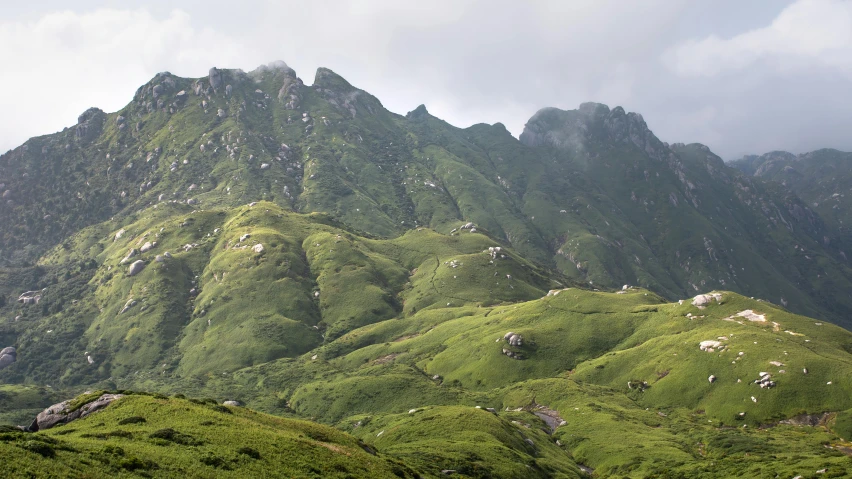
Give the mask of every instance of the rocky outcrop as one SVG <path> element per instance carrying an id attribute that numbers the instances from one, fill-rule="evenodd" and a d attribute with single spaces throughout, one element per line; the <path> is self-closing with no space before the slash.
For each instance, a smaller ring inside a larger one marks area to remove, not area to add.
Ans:
<path id="1" fill-rule="evenodd" d="M 208 79 L 210 84 L 214 91 L 218 91 L 221 86 L 223 85 L 223 81 L 222 74 L 216 67 L 212 67 L 209 71 Z"/>
<path id="2" fill-rule="evenodd" d="M 38 304 L 42 297 L 43 289 L 38 291 L 29 291 L 21 294 L 18 299 L 18 303 L 25 305 L 31 305 Z"/>
<path id="3" fill-rule="evenodd" d="M 49 407 L 40 413 L 29 428 L 31 432 L 49 429 L 58 425 L 67 424 L 73 421 L 87 416 L 103 409 L 113 402 L 125 396 L 121 394 L 104 394 L 96 399 L 72 411 L 71 406 L 72 400 L 67 400 Z"/>
<path id="4" fill-rule="evenodd" d="M 718 293 L 713 293 L 709 294 L 701 294 L 694 297 L 691 303 L 694 306 L 698 307 L 699 309 L 703 309 L 712 303 L 712 301 L 721 302 L 722 298 L 722 295 Z"/>
<path id="5" fill-rule="evenodd" d="M 512 346 L 517 347 L 522 346 L 523 342 L 523 337 L 519 334 L 513 332 L 509 332 L 504 335 L 504 339 Z"/>
<path id="6" fill-rule="evenodd" d="M 75 128 L 75 138 L 82 143 L 87 143 L 94 139 L 101 133 L 106 117 L 106 112 L 94 107 L 88 109 L 78 117 L 78 122 Z"/>
<path id="7" fill-rule="evenodd" d="M 3 369 L 7 367 L 16 362 L 16 349 L 13 347 L 6 347 L 0 351 L 0 369 Z"/>
<path id="8" fill-rule="evenodd" d="M 367 93 L 353 86 L 340 76 L 331 70 L 326 68 L 319 68 L 316 73 L 315 79 L 313 87 L 325 100 L 342 112 L 348 112 L 353 118 L 357 115 L 359 111 L 365 111 L 371 114 L 375 114 L 381 110 L 382 106 L 378 99 Z"/>

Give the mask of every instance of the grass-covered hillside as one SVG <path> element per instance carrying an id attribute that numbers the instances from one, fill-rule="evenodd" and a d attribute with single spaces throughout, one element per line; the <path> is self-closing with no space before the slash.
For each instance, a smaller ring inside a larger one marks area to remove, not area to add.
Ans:
<path id="1" fill-rule="evenodd" d="M 305 421 L 275 417 L 241 408 L 217 405 L 215 401 L 209 402 L 138 394 L 123 397 L 101 412 L 60 427 L 33 434 L 8 428 L 0 430 L 0 448 L 4 473 L 11 477 L 85 477 L 89 478 L 136 477 L 331 477 L 415 478 L 417 473 L 400 461 L 375 451 L 352 436 L 328 427 Z"/>
<path id="2" fill-rule="evenodd" d="M 106 223 L 85 229 L 43 257 L 32 274 L 45 284 L 38 304 L 9 306 L 7 311 L 17 319 L 4 323 L 4 342 L 17 346 L 17 361 L 0 372 L 9 381 L 72 385 L 144 370 L 191 375 L 231 371 L 285 357 L 299 356 L 356 328 L 392 318 L 403 319 L 430 309 L 510 303 L 540 297 L 560 283 L 532 264 L 482 234 L 463 228 L 464 233 L 447 236 L 422 227 L 390 240 L 370 239 L 348 232 L 325 214 L 299 215 L 266 201 L 229 209 L 196 210 L 187 205 L 169 203 L 150 208 L 122 225 Z"/>
<path id="3" fill-rule="evenodd" d="M 58 474 L 82 474 L 102 467 L 105 474 L 140 472 L 152 475 L 243 475 L 288 463 L 295 470 L 272 476 L 321 477 L 339 471 L 352 477 L 374 477 L 389 469 L 400 477 L 443 477 L 643 477 L 843 477 L 848 474 L 852 417 L 852 334 L 835 326 L 788 313 L 780 307 L 721 291 L 698 301 L 668 303 L 644 289 L 629 289 L 621 294 L 567 288 L 531 301 L 495 306 L 472 305 L 428 308 L 403 319 L 390 319 L 363 326 L 306 353 L 224 373 L 189 375 L 179 371 L 142 370 L 97 383 L 97 387 L 140 389 L 212 399 L 192 402 L 161 396 L 131 395 L 73 423 L 36 433 L 3 433 L 4 462 L 19 471 L 52 471 Z M 304 422 L 278 419 L 237 407 L 216 406 L 224 400 L 238 400 L 250 409 L 326 423 L 347 434 Z M 243 446 L 256 451 L 261 459 L 244 457 Z M 287 459 L 305 447 L 305 459 Z M 379 451 L 376 458 L 360 451 Z"/>

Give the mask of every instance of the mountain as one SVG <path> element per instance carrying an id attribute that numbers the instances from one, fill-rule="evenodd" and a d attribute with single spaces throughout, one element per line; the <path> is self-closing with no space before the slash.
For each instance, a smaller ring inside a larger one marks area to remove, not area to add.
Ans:
<path id="1" fill-rule="evenodd" d="M 94 108 L 82 114 L 76 127 L 30 141 L 0 158 L 0 179 L 7 199 L 0 216 L 5 227 L 0 246 L 8 266 L 33 265 L 45 251 L 85 226 L 128 218 L 158 203 L 189 202 L 199 208 L 232 207 L 260 200 L 272 201 L 287 211 L 327 213 L 348 228 L 378 237 L 393 237 L 420 226 L 446 234 L 468 222 L 531 261 L 561 273 L 572 280 L 607 289 L 633 283 L 673 299 L 720 287 L 786 304 L 795 311 L 845 324 L 852 306 L 842 291 L 851 285 L 842 244 L 820 216 L 791 192 L 737 173 L 702 145 L 666 145 L 656 138 L 639 115 L 590 103 L 573 112 L 546 108 L 532 117 L 518 142 L 501 124 L 454 128 L 419 107 L 404 117 L 386 111 L 378 100 L 327 69 L 319 69 L 312 86 L 305 86 L 290 68 L 277 63 L 251 72 L 212 69 L 208 78 L 184 79 L 163 73 L 138 90 L 131 104 L 110 116 Z"/>
<path id="2" fill-rule="evenodd" d="M 797 155 L 788 152 L 776 151 L 759 156 L 753 155 L 731 162 L 730 165 L 752 176 L 779 183 L 790 189 L 811 206 L 829 226 L 836 231 L 835 236 L 840 238 L 845 246 L 852 237 L 848 226 L 852 223 L 850 205 L 844 197 L 852 188 L 852 154 L 831 149 L 821 149 L 813 152 Z"/>
<path id="3" fill-rule="evenodd" d="M 19 471 L 66 473 L 79 457 L 104 440 L 150 466 L 145 473 L 169 476 L 172 453 L 195 464 L 212 453 L 236 475 L 255 472 L 239 454 L 215 444 L 215 434 L 244 436 L 247 418 L 267 424 L 274 419 L 241 410 L 210 434 L 196 423 L 218 400 L 237 399 L 253 410 L 322 422 L 343 431 L 324 447 L 348 457 L 359 440 L 380 451 L 373 470 L 435 478 L 450 470 L 463 477 L 580 477 L 593 469 L 598 476 L 723 477 L 748 466 L 753 474 L 844 473 L 852 413 L 852 334 L 830 322 L 849 328 L 852 303 L 843 229 L 795 188 L 730 167 L 703 145 L 666 144 L 655 137 L 640 115 L 589 102 L 570 112 L 548 107 L 534 114 L 517 140 L 500 124 L 456 128 L 419 107 L 404 116 L 387 111 L 378 99 L 322 67 L 309 87 L 284 63 L 246 72 L 213 68 L 204 78 L 186 79 L 163 72 L 138 89 L 131 102 L 115 114 L 88 109 L 71 129 L 33 139 L 0 157 L 0 405 L 0 420 L 24 424 L 41 409 L 86 390 L 145 391 L 215 399 L 191 404 L 135 393 L 74 425 L 23 435 L 11 430 L 0 438 Z M 128 407 L 153 423 L 178 415 L 182 433 L 203 438 L 210 448 L 180 452 L 151 449 L 150 431 L 102 436 L 109 418 Z M 282 423 L 255 447 L 262 457 L 282 436 L 299 437 L 292 423 Z M 38 458 L 32 443 L 52 444 L 55 456 Z M 341 458 L 341 474 L 369 475 Z M 101 461 L 117 474 L 124 459 L 111 457 Z"/>

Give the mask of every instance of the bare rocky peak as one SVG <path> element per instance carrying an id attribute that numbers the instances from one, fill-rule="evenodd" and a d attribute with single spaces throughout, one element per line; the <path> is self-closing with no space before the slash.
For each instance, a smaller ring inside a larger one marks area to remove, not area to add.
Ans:
<path id="1" fill-rule="evenodd" d="M 538 111 L 527 123 L 519 139 L 522 143 L 533 147 L 548 146 L 560 149 L 575 150 L 584 150 L 590 142 L 620 145 L 633 145 L 647 153 L 651 157 L 661 161 L 667 160 L 671 152 L 668 147 L 655 136 L 648 127 L 641 114 L 632 112 L 628 113 L 620 106 L 610 109 L 607 105 L 589 102 L 581 104 L 577 110 L 562 110 L 555 108 L 544 108 Z"/>

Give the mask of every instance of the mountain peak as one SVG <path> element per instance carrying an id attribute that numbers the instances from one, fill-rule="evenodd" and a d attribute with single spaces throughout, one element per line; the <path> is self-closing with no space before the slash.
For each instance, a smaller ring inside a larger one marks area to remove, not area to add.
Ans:
<path id="1" fill-rule="evenodd" d="M 330 69 L 323 67 L 319 67 L 316 72 L 314 83 L 314 88 L 323 88 L 338 91 L 340 93 L 357 89 L 353 86 L 341 76 Z"/>
<path id="2" fill-rule="evenodd" d="M 285 75 L 295 77 L 297 73 L 283 61 L 277 60 L 267 64 L 261 65 L 248 74 L 251 76 L 257 76 L 269 73 L 284 73 Z"/>
<path id="3" fill-rule="evenodd" d="M 419 120 L 427 118 L 431 116 L 424 104 L 422 104 L 406 114 L 406 118 L 414 120 Z"/>
<path id="4" fill-rule="evenodd" d="M 607 105 L 591 102 L 581 103 L 577 110 L 563 110 L 551 107 L 542 108 L 531 117 L 519 138 L 521 142 L 529 146 L 548 146 L 565 149 L 584 148 L 586 144 L 593 141 L 597 142 L 634 145 L 654 158 L 661 159 L 665 154 L 665 146 L 649 129 L 641 114 L 626 111 L 620 106 L 610 109 Z"/>
<path id="5" fill-rule="evenodd" d="M 585 114 L 589 115 L 602 114 L 607 114 L 610 112 L 610 108 L 606 105 L 601 103 L 591 102 L 585 102 L 579 105 L 578 111 Z"/>

